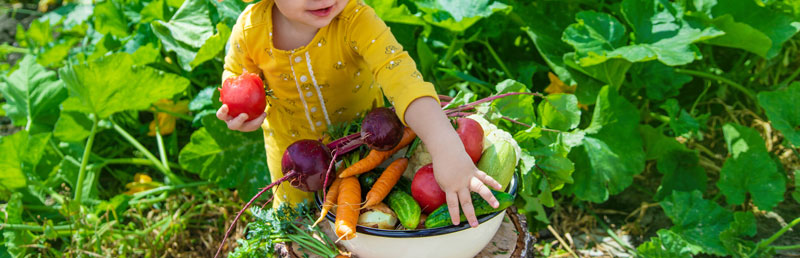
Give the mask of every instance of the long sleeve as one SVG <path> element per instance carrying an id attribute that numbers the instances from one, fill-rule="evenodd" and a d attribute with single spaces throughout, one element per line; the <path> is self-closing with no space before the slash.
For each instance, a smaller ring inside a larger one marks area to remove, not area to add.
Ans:
<path id="1" fill-rule="evenodd" d="M 417 70 L 415 62 L 397 41 L 387 26 L 377 15 L 371 7 L 362 4 L 358 4 L 348 26 L 346 39 L 348 46 L 365 60 L 374 75 L 375 80 L 394 107 L 398 116 L 402 122 L 406 124 L 404 115 L 409 105 L 418 98 L 429 96 L 439 101 L 438 96 L 432 84 L 423 80 L 421 73 Z"/>
<path id="2" fill-rule="evenodd" d="M 222 76 L 222 81 L 231 76 L 237 76 L 243 73 L 243 69 L 245 69 L 249 72 L 258 74 L 262 73 L 249 54 L 245 38 L 245 27 L 250 16 L 252 4 L 242 12 L 232 30 L 228 43 L 227 52 L 225 57 L 224 70 Z"/>

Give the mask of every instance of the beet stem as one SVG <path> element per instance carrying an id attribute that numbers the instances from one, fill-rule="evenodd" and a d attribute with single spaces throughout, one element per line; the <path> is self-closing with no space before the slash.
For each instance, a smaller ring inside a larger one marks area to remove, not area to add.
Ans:
<path id="1" fill-rule="evenodd" d="M 251 199 L 237 214 L 234 220 L 230 226 L 227 230 L 225 235 L 214 257 L 218 257 L 227 239 L 227 237 L 235 226 L 241 215 L 249 206 L 264 193 L 268 190 L 277 185 L 291 178 L 293 178 L 297 175 L 297 171 L 292 170 L 281 178 L 265 187 L 253 197 Z"/>
<path id="2" fill-rule="evenodd" d="M 466 110 L 479 104 L 492 101 L 497 99 L 514 95 L 531 95 L 540 97 L 546 99 L 541 93 L 519 92 L 512 92 L 510 93 L 506 93 L 498 95 L 487 97 L 483 99 L 478 100 L 474 102 L 465 104 L 455 108 L 448 110 L 448 113 L 452 112 L 456 112 Z"/>
<path id="3" fill-rule="evenodd" d="M 506 116 L 502 116 L 501 118 L 510 122 L 528 127 L 529 128 L 533 127 L 533 126 L 516 120 L 508 117 Z M 559 130 L 546 128 L 541 128 L 542 131 L 554 132 L 559 133 L 564 133 L 564 132 Z"/>
<path id="4" fill-rule="evenodd" d="M 447 114 L 448 117 L 464 117 L 475 114 L 476 113 L 470 112 L 455 112 Z"/>
<path id="5" fill-rule="evenodd" d="M 274 194 L 263 204 L 262 204 L 261 208 L 264 209 L 264 207 L 268 204 L 273 200 L 275 195 Z"/>
<path id="6" fill-rule="evenodd" d="M 323 200 L 326 200 L 327 194 L 327 187 L 330 173 L 336 161 L 336 159 L 338 156 L 338 149 L 334 149 L 331 162 L 330 163 L 328 170 L 327 169 L 325 180 L 323 184 Z"/>

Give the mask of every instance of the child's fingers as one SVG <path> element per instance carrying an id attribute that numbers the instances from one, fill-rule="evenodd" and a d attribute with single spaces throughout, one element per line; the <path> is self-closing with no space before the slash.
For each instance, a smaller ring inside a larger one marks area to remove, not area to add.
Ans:
<path id="1" fill-rule="evenodd" d="M 491 207 L 496 208 L 499 206 L 499 203 L 488 187 L 482 182 L 477 178 L 473 178 L 470 183 L 470 190 L 477 193 L 485 200 L 489 203 Z"/>
<path id="2" fill-rule="evenodd" d="M 496 190 L 502 190 L 502 185 L 497 181 L 493 178 L 484 172 L 479 170 L 478 170 L 475 176 L 476 177 L 485 184 L 495 189 Z"/>
<path id="3" fill-rule="evenodd" d="M 260 128 L 266 115 L 266 113 L 262 113 L 261 115 L 254 119 L 249 121 L 244 122 L 244 123 L 240 129 L 240 131 L 247 132 L 254 131 Z"/>
<path id="4" fill-rule="evenodd" d="M 458 196 L 456 192 L 450 192 L 446 193 L 446 201 L 448 208 L 449 213 L 451 217 L 451 221 L 453 225 L 458 225 L 460 220 L 459 221 L 459 216 L 460 212 L 459 209 Z"/>
<path id="5" fill-rule="evenodd" d="M 248 116 L 246 113 L 241 113 L 240 115 L 233 119 L 227 122 L 228 128 L 232 130 L 240 130 L 244 122 L 247 120 Z"/>
<path id="6" fill-rule="evenodd" d="M 458 192 L 458 198 L 461 205 L 461 208 L 467 220 L 471 227 L 477 227 L 479 224 L 475 213 L 470 194 L 470 191 L 466 189 L 462 189 L 462 190 Z"/>
<path id="7" fill-rule="evenodd" d="M 229 109 L 228 109 L 227 105 L 223 104 L 218 110 L 216 113 L 217 118 L 226 122 L 232 119 L 234 117 L 231 117 L 228 113 Z"/>

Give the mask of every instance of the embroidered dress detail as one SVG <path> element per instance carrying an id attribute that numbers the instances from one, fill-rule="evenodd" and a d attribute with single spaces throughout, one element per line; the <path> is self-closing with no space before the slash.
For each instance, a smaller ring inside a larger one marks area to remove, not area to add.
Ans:
<path id="1" fill-rule="evenodd" d="M 310 55 L 308 51 L 305 54 L 309 73 L 311 77 L 314 86 L 317 92 L 317 95 L 322 108 L 322 112 L 324 115 L 327 125 L 330 127 L 331 123 L 327 110 L 326 105 L 319 86 L 313 72 Z"/>
<path id="2" fill-rule="evenodd" d="M 295 80 L 296 87 L 300 98 L 303 104 L 305 112 L 306 117 L 309 124 L 309 126 L 312 132 L 316 132 L 315 127 L 313 124 L 310 114 L 308 106 L 302 91 L 298 82 Z M 295 70 L 291 61 L 290 64 L 290 68 L 292 72 L 292 77 L 297 78 Z M 294 54 L 294 50 L 290 53 Z M 295 58 L 299 60 L 300 57 Z"/>

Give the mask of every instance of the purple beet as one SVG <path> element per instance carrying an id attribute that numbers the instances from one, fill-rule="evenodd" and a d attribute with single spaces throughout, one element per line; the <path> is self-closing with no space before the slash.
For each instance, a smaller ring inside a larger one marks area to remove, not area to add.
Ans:
<path id="1" fill-rule="evenodd" d="M 294 187 L 307 192 L 315 192 L 322 189 L 325 176 L 332 159 L 330 150 L 325 145 L 318 141 L 312 140 L 299 140 L 290 145 L 284 153 L 281 164 L 284 175 L 296 174 L 290 178 L 290 184 Z"/>
<path id="2" fill-rule="evenodd" d="M 372 149 L 383 151 L 391 150 L 393 148 L 399 143 L 403 135 L 403 130 L 404 126 L 395 113 L 391 109 L 383 107 L 373 109 L 367 114 L 362 123 L 361 135 L 367 145 Z"/>
<path id="3" fill-rule="evenodd" d="M 323 185 L 327 172 L 331 169 L 333 164 L 330 150 L 321 141 L 303 139 L 296 141 L 289 146 L 284 153 L 281 164 L 284 176 L 264 188 L 251 199 L 237 214 L 227 231 L 214 258 L 218 256 L 228 236 L 243 212 L 257 199 L 265 192 L 275 186 L 289 179 L 292 186 L 304 191 L 313 192 L 323 189 Z"/>

